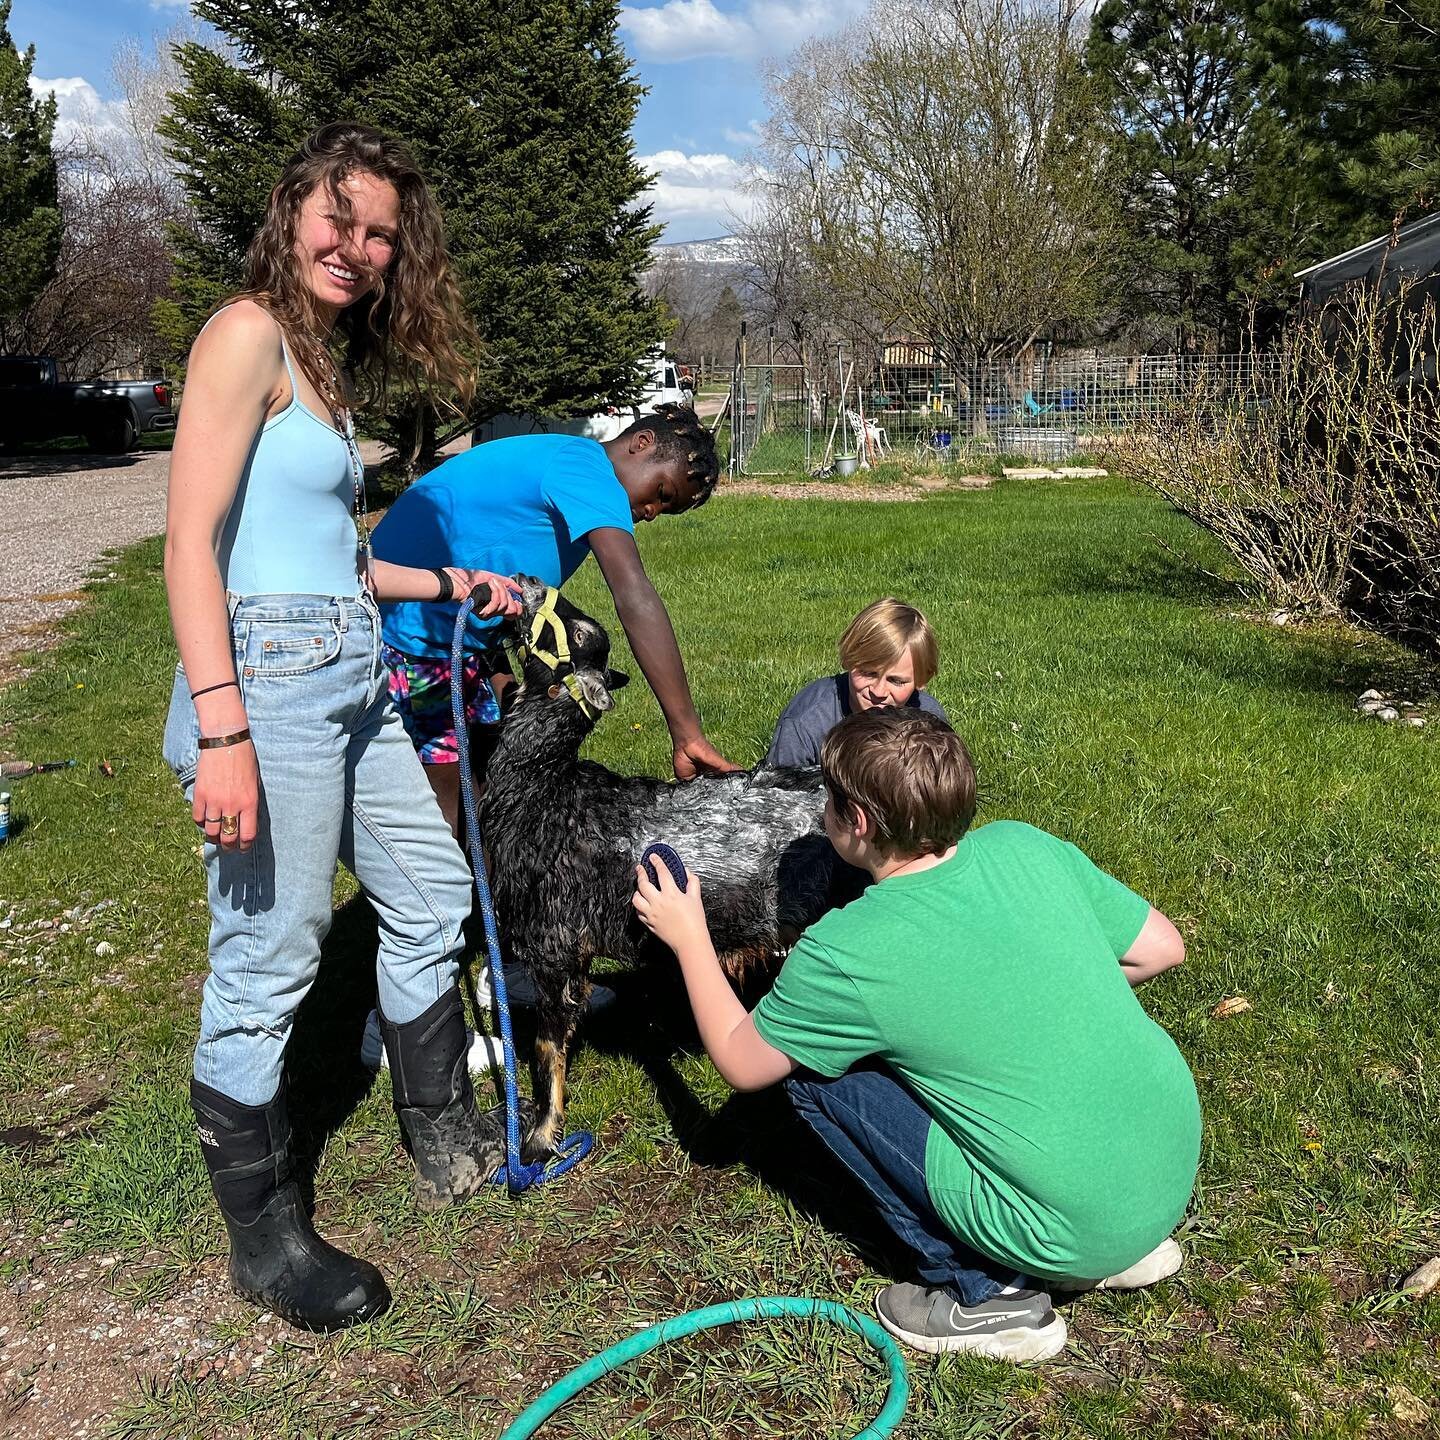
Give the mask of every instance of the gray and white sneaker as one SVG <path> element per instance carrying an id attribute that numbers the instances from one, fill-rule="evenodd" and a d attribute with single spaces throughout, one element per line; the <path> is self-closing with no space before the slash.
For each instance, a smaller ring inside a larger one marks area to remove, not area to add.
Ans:
<path id="1" fill-rule="evenodd" d="M 1116 1275 L 1095 1281 L 1078 1279 L 1053 1281 L 1055 1290 L 1068 1292 L 1086 1290 L 1134 1290 L 1153 1285 L 1176 1274 L 1183 1265 L 1183 1253 L 1174 1238 L 1167 1238 L 1153 1250 Z"/>
<path id="2" fill-rule="evenodd" d="M 948 1291 L 907 1282 L 891 1285 L 877 1293 L 875 1307 L 882 1326 L 905 1344 L 930 1354 L 965 1352 L 1014 1363 L 1043 1360 L 1058 1354 L 1065 1344 L 1068 1330 L 1062 1317 L 1054 1313 L 1048 1293 L 1018 1289 L 972 1307 L 960 1304 Z"/>

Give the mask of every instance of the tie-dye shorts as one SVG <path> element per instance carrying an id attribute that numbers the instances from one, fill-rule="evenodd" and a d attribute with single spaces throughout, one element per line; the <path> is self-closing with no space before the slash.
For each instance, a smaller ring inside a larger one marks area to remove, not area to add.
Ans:
<path id="1" fill-rule="evenodd" d="M 451 663 L 449 658 L 412 658 L 386 644 L 381 651 L 390 671 L 389 694 L 424 765 L 457 763 L 459 757 L 451 705 Z M 502 716 L 489 676 L 509 671 L 504 650 L 490 650 L 464 656 L 463 685 L 467 720 L 470 725 L 496 725 Z"/>

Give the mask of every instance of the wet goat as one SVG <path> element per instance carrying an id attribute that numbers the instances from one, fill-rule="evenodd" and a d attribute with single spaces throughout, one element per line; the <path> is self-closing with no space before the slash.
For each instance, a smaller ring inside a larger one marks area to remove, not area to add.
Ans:
<path id="1" fill-rule="evenodd" d="M 594 956 L 642 962 L 670 953 L 639 924 L 633 912 L 634 869 L 645 846 L 655 839 L 671 843 L 702 881 L 705 910 L 717 952 L 732 981 L 759 965 L 773 970 L 803 929 L 827 909 L 834 854 L 823 832 L 824 789 L 817 769 L 767 769 L 678 783 L 620 775 L 577 756 L 582 743 L 626 677 L 608 669 L 609 639 L 604 627 L 558 596 L 554 611 L 566 630 L 572 667 L 526 654 L 520 689 L 488 764 L 481 820 L 504 957 L 530 969 L 538 991 L 536 1048 L 533 1063 L 537 1120 L 524 1148 L 527 1162 L 553 1151 L 562 1136 L 567 1053 L 583 1004 Z M 546 595 L 544 587 L 521 576 L 526 611 L 519 624 L 527 634 Z M 560 650 L 543 635 L 537 647 L 555 658 Z"/>

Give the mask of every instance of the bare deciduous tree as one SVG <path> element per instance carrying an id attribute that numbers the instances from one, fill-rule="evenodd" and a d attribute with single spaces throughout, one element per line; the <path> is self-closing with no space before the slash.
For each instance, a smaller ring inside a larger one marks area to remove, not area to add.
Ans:
<path id="1" fill-rule="evenodd" d="M 84 377 L 153 369 L 161 352 L 151 317 L 156 302 L 168 292 L 172 270 L 168 225 L 185 222 L 184 202 L 169 162 L 153 131 L 177 78 L 169 43 L 187 30 L 156 38 L 148 54 L 134 41 L 123 43 L 115 55 L 114 74 L 121 96 L 122 123 L 98 115 L 74 127 L 64 146 L 57 148 L 64 235 L 55 277 L 27 309 L 0 324 L 0 351 L 53 355 L 67 376 Z"/>
<path id="2" fill-rule="evenodd" d="M 688 258 L 680 247 L 660 248 L 651 268 L 643 279 L 647 294 L 663 302 L 667 316 L 674 325 L 667 342 L 673 352 L 683 359 L 691 359 L 711 349 L 706 332 L 707 323 L 726 287 L 736 279 L 735 273 L 726 267 Z"/>
<path id="3" fill-rule="evenodd" d="M 772 113 L 762 132 L 762 146 L 752 163 L 749 189 L 755 203 L 749 218 L 737 227 L 736 237 L 759 321 L 771 326 L 797 356 L 813 367 L 837 340 L 853 344 L 871 328 L 853 306 L 853 296 L 835 290 L 821 262 L 817 244 L 826 227 L 830 172 L 833 158 L 833 98 L 841 91 L 846 60 L 843 45 L 830 37 L 808 41 L 782 65 L 772 66 L 766 78 Z"/>
<path id="4" fill-rule="evenodd" d="M 171 261 L 164 228 L 165 205 L 144 178 L 128 172 L 113 154 L 80 138 L 74 139 L 59 153 L 61 205 L 65 226 L 56 276 L 31 305 L 11 319 L 0 323 L 0 351 L 54 356 L 66 376 L 85 377 L 146 369 L 156 351 L 150 313 L 154 303 L 168 289 Z"/>
<path id="5" fill-rule="evenodd" d="M 1091 314 L 1111 249 L 1113 201 L 1098 118 L 1078 62 L 1074 15 L 1025 0 L 904 0 L 898 5 L 877 6 L 863 24 L 835 40 L 811 43 L 772 76 L 765 160 L 785 214 L 799 208 L 798 227 L 820 292 L 831 309 L 880 331 L 901 330 L 929 342 L 952 365 L 1020 353 L 1050 328 Z"/>
<path id="6" fill-rule="evenodd" d="M 194 21 L 183 22 L 152 38 L 148 48 L 133 36 L 119 42 L 112 60 L 112 76 L 125 118 L 126 139 L 124 161 L 157 191 L 173 194 L 178 207 L 181 193 L 174 163 L 156 129 L 169 109 L 170 94 L 181 87 L 183 79 L 174 55 L 175 45 L 202 41 L 202 34 Z"/>

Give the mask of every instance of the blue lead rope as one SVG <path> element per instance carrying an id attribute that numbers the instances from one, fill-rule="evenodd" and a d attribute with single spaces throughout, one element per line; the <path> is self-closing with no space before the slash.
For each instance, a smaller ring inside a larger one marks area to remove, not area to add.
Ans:
<path id="1" fill-rule="evenodd" d="M 593 1135 L 585 1130 L 566 1137 L 551 1158 L 528 1165 L 522 1162 L 513 1031 L 494 910 L 478 820 L 463 685 L 465 633 L 475 600 L 469 597 L 459 605 L 451 649 L 451 711 L 457 739 L 461 794 L 473 877 L 483 919 L 494 1001 L 498 1012 L 504 1059 L 504 1095 L 506 1118 L 506 1160 L 491 1179 L 494 1184 L 505 1183 L 512 1197 L 533 1186 L 553 1180 L 578 1164 L 593 1148 Z"/>
<path id="2" fill-rule="evenodd" d="M 895 1341 L 874 1321 L 839 1303 L 796 1297 L 765 1297 L 719 1304 L 656 1324 L 614 1345 L 552 1385 L 502 1432 L 501 1440 L 526 1440 L 571 1397 L 603 1376 L 656 1347 L 703 1330 L 743 1321 L 773 1318 L 831 1320 L 865 1339 L 886 1360 L 890 1384 L 885 1402 L 878 1417 L 856 1435 L 855 1440 L 885 1440 L 901 1422 L 907 1404 L 909 1385 L 903 1356 Z M 506 1162 L 492 1178 L 492 1183 L 506 1183 L 512 1196 L 566 1173 L 591 1151 L 594 1136 L 584 1130 L 567 1137 L 550 1160 L 526 1166 L 520 1160 L 518 1100 L 512 1026 L 492 900 L 478 822 L 463 693 L 463 640 L 474 602 L 467 598 L 459 608 L 451 651 L 451 704 L 459 754 L 461 791 L 474 879 L 483 917 L 495 1003 L 498 1008 L 505 1066 Z"/>

